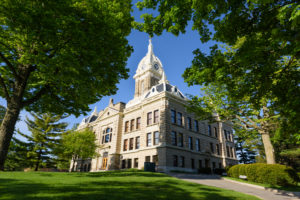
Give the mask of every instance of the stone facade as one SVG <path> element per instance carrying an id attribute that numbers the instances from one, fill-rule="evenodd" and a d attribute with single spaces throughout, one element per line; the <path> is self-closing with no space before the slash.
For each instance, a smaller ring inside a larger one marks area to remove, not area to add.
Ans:
<path id="1" fill-rule="evenodd" d="M 195 115 L 187 111 L 186 107 L 188 100 L 179 90 L 176 86 L 169 84 L 160 61 L 154 54 L 152 45 L 150 40 L 147 54 L 140 62 L 134 78 L 136 82 L 134 98 L 126 104 L 121 102 L 114 104 L 111 98 L 108 107 L 98 113 L 96 110 L 87 118 L 83 119 L 77 130 L 80 130 L 88 127 L 93 130 L 97 137 L 96 143 L 100 146 L 97 150 L 99 156 L 82 162 L 79 160 L 72 160 L 70 170 L 79 170 L 81 163 L 86 171 L 114 170 L 128 168 L 135 168 L 142 169 L 144 166 L 144 162 L 155 162 L 157 171 L 167 172 L 172 170 L 189 171 L 193 172 L 200 168 L 223 168 L 229 165 L 237 164 L 236 153 L 234 147 L 232 129 L 229 123 L 218 123 L 208 124 L 208 121 L 198 121 Z"/>

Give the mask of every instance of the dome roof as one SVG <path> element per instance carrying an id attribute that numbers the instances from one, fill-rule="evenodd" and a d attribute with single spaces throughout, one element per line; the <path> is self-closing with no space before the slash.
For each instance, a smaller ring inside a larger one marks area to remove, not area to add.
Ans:
<path id="1" fill-rule="evenodd" d="M 163 74 L 164 73 L 162 64 L 159 58 L 154 55 L 153 50 L 153 46 L 150 38 L 149 40 L 148 51 L 145 57 L 139 62 L 138 67 L 136 71 L 136 75 L 135 76 L 142 74 L 147 71 L 150 70 L 157 72 L 162 76 Z"/>

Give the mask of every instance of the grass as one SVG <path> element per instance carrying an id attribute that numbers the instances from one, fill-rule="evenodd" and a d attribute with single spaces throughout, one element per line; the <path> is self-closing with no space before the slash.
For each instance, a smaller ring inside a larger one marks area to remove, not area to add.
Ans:
<path id="1" fill-rule="evenodd" d="M 89 200 L 93 199 L 126 200 L 157 200 L 161 199 L 180 200 L 194 200 L 198 199 L 219 200 L 236 200 L 240 199 L 247 200 L 256 200 L 259 198 L 229 190 L 206 186 L 187 182 L 168 176 L 164 174 L 147 172 L 117 171 L 112 172 L 86 173 L 69 173 L 47 172 L 0 172 L 0 199 L 10 200 L 40 199 L 38 200 L 55 199 L 74 200 L 78 199 Z"/>
<path id="2" fill-rule="evenodd" d="M 300 192 L 300 184 L 299 182 L 297 186 L 282 186 L 274 185 L 259 183 L 254 182 L 241 179 L 237 178 L 229 177 L 223 177 L 223 178 L 237 181 L 250 184 L 261 186 L 265 187 L 270 188 L 278 189 L 288 191 L 293 191 Z"/>

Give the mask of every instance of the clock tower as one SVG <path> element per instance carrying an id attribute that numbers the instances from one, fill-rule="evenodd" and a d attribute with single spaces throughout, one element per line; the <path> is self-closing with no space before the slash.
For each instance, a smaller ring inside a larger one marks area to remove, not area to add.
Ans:
<path id="1" fill-rule="evenodd" d="M 153 46 L 150 38 L 149 40 L 148 51 L 146 55 L 140 62 L 136 71 L 136 73 L 133 78 L 135 79 L 135 91 L 134 98 L 141 97 L 148 91 L 149 91 L 152 86 L 156 85 L 161 82 L 166 80 L 162 64 L 158 57 L 155 56 L 153 52 Z"/>

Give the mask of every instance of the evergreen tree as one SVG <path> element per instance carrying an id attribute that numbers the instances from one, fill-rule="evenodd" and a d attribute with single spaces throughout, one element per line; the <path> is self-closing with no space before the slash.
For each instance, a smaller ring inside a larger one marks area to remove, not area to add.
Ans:
<path id="1" fill-rule="evenodd" d="M 236 143 L 235 143 L 237 155 L 238 155 L 239 163 L 247 164 L 251 163 L 255 163 L 255 160 L 256 152 L 252 150 L 250 145 L 249 145 L 245 142 L 245 138 L 240 137 L 236 137 L 235 139 Z"/>
<path id="2" fill-rule="evenodd" d="M 61 142 L 61 136 L 65 131 L 68 124 L 63 122 L 58 122 L 62 119 L 66 117 L 66 116 L 51 114 L 52 113 L 41 114 L 37 114 L 31 113 L 34 119 L 32 120 L 26 117 L 26 123 L 31 134 L 32 135 L 28 135 L 24 134 L 19 131 L 17 132 L 19 133 L 28 140 L 28 145 L 33 147 L 28 153 L 28 157 L 33 165 L 37 172 L 40 166 L 48 167 L 54 167 L 56 163 L 57 156 L 56 151 Z"/>

